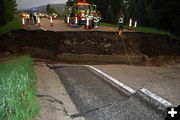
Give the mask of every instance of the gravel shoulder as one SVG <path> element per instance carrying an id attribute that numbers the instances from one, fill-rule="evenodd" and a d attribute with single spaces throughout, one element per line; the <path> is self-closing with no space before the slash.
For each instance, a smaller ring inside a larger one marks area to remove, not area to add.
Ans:
<path id="1" fill-rule="evenodd" d="M 36 85 L 37 87 L 37 91 L 38 101 L 40 105 L 40 111 L 35 120 L 72 120 L 70 116 L 70 115 L 78 113 L 75 106 L 72 102 L 67 93 L 61 82 L 55 72 L 47 67 L 46 66 L 46 65 L 42 63 L 39 63 L 34 66 L 38 80 Z M 73 119 L 74 120 L 84 120 L 84 118 L 82 117 L 78 117 L 80 118 Z"/>
<path id="2" fill-rule="evenodd" d="M 94 65 L 94 67 L 95 67 L 106 73 L 110 75 L 118 80 L 136 91 L 141 88 L 145 88 L 165 99 L 171 102 L 176 105 L 179 105 L 180 103 L 180 88 L 179 90 L 180 82 L 180 66 L 178 65 L 169 66 L 157 67 L 151 67 L 139 66 L 119 65 Z"/>

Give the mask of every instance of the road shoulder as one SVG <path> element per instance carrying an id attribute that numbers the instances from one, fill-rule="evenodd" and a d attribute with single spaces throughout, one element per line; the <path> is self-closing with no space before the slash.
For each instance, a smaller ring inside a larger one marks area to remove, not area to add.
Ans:
<path id="1" fill-rule="evenodd" d="M 46 66 L 46 65 L 42 63 L 39 63 L 34 66 L 36 73 L 38 79 L 36 84 L 37 90 L 36 95 L 37 93 L 38 100 L 40 107 L 40 111 L 35 120 L 71 120 L 73 119 L 71 118 L 70 115 L 79 113 L 78 112 L 75 106 L 68 95 L 65 89 L 55 72 L 47 67 Z M 74 119 L 73 120 L 83 120 L 85 119 L 82 117 L 80 118 L 78 118 Z"/>

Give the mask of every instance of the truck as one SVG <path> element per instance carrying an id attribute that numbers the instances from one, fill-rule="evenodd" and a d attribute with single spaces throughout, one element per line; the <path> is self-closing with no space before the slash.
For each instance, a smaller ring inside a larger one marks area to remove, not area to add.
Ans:
<path id="1" fill-rule="evenodd" d="M 101 18 L 101 17 L 98 13 L 96 9 L 96 5 L 88 3 L 89 2 L 86 2 L 78 0 L 77 2 L 71 1 L 71 3 L 68 3 L 65 5 L 64 12 L 65 17 L 64 18 L 65 23 L 67 23 L 67 21 L 68 21 L 73 24 L 74 22 L 75 24 L 75 19 L 77 19 L 79 25 L 82 26 L 80 25 L 85 24 L 86 18 L 89 17 L 92 21 L 93 22 L 99 22 Z"/>

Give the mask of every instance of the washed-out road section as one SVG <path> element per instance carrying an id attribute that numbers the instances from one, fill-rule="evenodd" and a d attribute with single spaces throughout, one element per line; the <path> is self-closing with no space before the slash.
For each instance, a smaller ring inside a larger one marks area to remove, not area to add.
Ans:
<path id="1" fill-rule="evenodd" d="M 87 120 L 111 120 L 109 119 L 116 120 L 146 120 L 144 119 L 151 120 L 162 120 L 165 118 L 165 114 L 163 112 L 159 111 L 155 108 L 144 101 L 137 96 L 136 93 L 132 94 L 127 94 L 121 91 L 107 82 L 102 78 L 98 76 L 85 67 L 81 66 L 61 65 L 56 66 L 52 67 L 56 72 L 64 85 L 66 90 L 76 107 L 79 113 L 75 114 L 73 114 L 69 117 L 74 118 L 83 117 Z"/>

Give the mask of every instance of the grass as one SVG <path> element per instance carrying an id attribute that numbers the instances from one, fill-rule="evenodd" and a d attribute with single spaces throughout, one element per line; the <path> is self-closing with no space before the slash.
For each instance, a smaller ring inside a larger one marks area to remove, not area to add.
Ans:
<path id="1" fill-rule="evenodd" d="M 162 30 L 158 30 L 154 28 L 140 26 L 136 26 L 138 27 L 134 28 L 135 31 L 149 33 L 154 33 L 158 34 L 171 35 L 172 37 L 172 34 L 168 32 Z M 101 25 L 110 27 L 114 27 L 118 28 L 118 24 L 112 24 L 101 22 Z M 128 29 L 128 25 L 124 25 L 124 29 Z"/>
<path id="2" fill-rule="evenodd" d="M 32 67 L 32 61 L 30 57 L 25 56 L 8 62 L 1 62 L 0 65 L 0 120 L 30 120 L 38 111 L 38 107 L 35 94 L 35 89 L 34 85 L 35 81 L 35 76 L 34 71 Z"/>
<path id="3" fill-rule="evenodd" d="M 16 16 L 15 19 L 4 26 L 0 27 L 0 36 L 1 36 L 7 32 L 11 31 L 12 30 L 17 30 L 21 28 L 21 19 L 20 18 Z"/>
<path id="4" fill-rule="evenodd" d="M 118 28 L 118 24 L 113 24 L 102 22 L 100 22 L 100 25 L 110 27 L 114 27 Z"/>
<path id="5" fill-rule="evenodd" d="M 158 30 L 154 28 L 146 27 L 141 26 L 137 27 L 133 30 L 141 32 L 154 33 L 158 34 L 171 35 L 171 33 L 161 30 Z"/>

